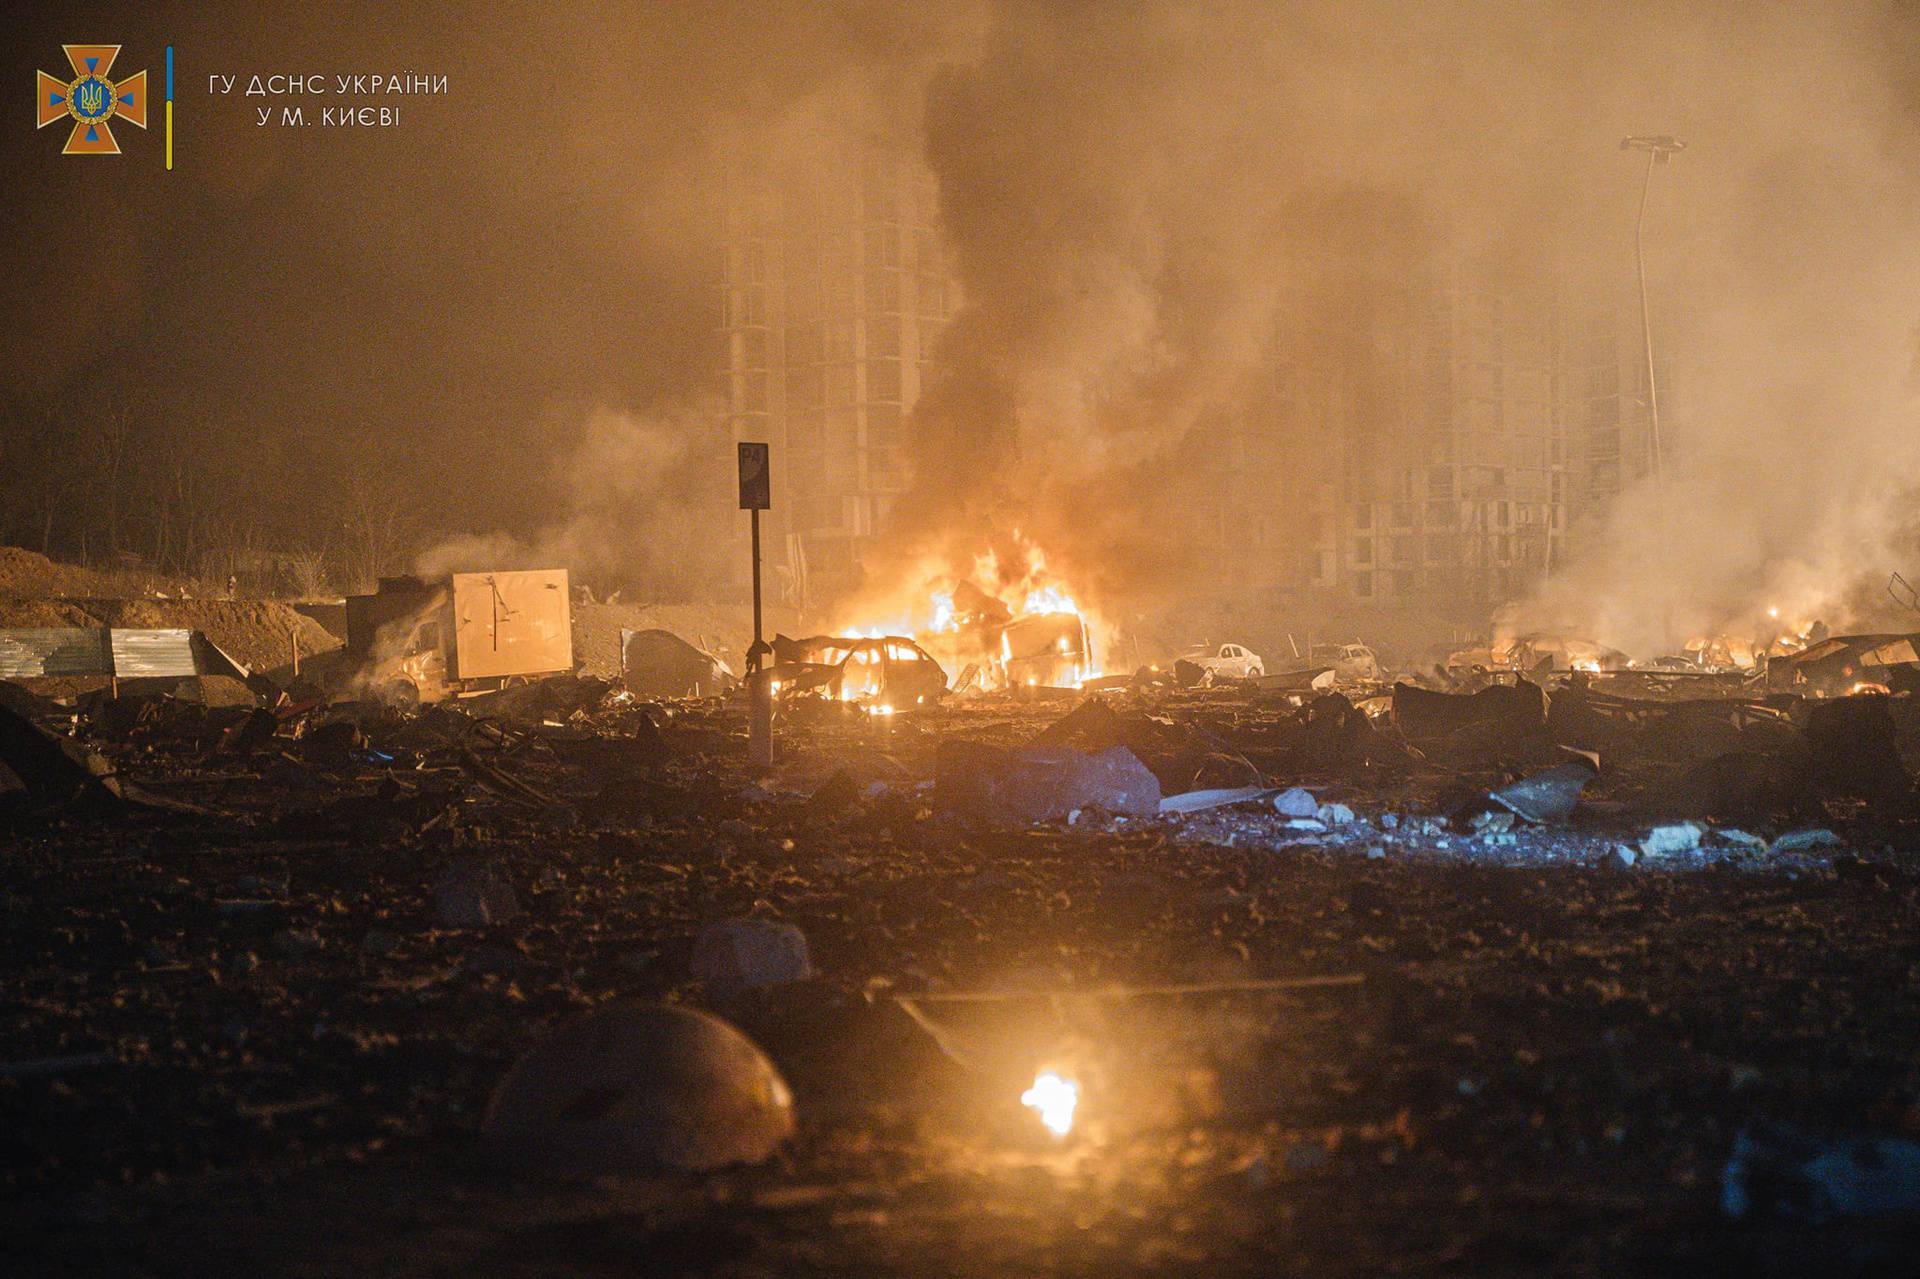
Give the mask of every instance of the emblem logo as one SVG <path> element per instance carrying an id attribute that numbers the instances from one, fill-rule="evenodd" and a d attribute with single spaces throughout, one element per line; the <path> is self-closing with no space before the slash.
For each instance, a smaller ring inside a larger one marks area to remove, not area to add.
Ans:
<path id="1" fill-rule="evenodd" d="M 64 49 L 75 78 L 68 82 L 43 71 L 37 73 L 37 128 L 44 128 L 58 121 L 72 119 L 73 127 L 62 153 L 108 155 L 121 153 L 109 122 L 117 119 L 144 130 L 147 126 L 147 73 L 143 71 L 115 83 L 108 77 L 121 45 L 64 45 Z"/>

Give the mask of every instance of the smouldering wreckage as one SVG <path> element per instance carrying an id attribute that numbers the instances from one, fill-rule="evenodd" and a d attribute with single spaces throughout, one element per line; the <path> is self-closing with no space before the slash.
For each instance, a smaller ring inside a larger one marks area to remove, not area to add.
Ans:
<path id="1" fill-rule="evenodd" d="M 1588 1068 L 1597 1023 L 1646 1062 L 1699 1071 L 1700 1050 L 1663 1048 L 1669 1019 L 1640 1005 L 1743 991 L 1753 945 L 1795 945 L 1800 968 L 1834 982 L 1834 923 L 1744 935 L 1700 977 L 1701 941 L 1652 915 L 1623 940 L 1622 901 L 1669 901 L 1688 920 L 1732 902 L 1762 920 L 1800 883 L 1808 917 L 1827 921 L 1836 884 L 1881 901 L 1916 880 L 1883 846 L 1914 843 L 1914 694 L 1813 695 L 1693 682 L 1644 696 L 1626 675 L 1498 676 L 1471 693 L 1397 685 L 1271 688 L 1260 678 L 1032 698 L 1017 681 L 956 698 L 927 646 L 886 634 L 797 643 L 778 658 L 810 679 L 780 723 L 780 772 L 747 774 L 741 695 L 639 696 L 619 682 L 567 674 L 431 702 L 327 701 L 294 687 L 253 706 L 208 706 L 150 691 L 56 699 L 1 685 L 0 756 L 12 769 L 0 813 L 85 910 L 29 923 L 53 955 L 93 913 L 121 921 L 131 940 L 82 938 L 89 954 L 143 954 L 131 996 L 83 982 L 60 1017 L 39 1000 L 10 1049 L 22 1132 L 72 1120 L 134 1127 L 128 1176 L 178 1173 L 168 1132 L 193 1134 L 193 1158 L 239 1164 L 284 1132 L 360 1177 L 387 1166 L 377 1142 L 443 1150 L 450 1131 L 519 1177 L 637 1175 L 776 1160 L 745 1193 L 841 1195 L 851 1167 L 865 1184 L 981 1147 L 1000 1160 L 1064 1157 L 1151 1185 L 1176 1158 L 1205 1172 L 1203 1195 L 1149 1198 L 1154 1213 L 1270 1209 L 1250 1166 L 1298 1199 L 1325 1170 L 1388 1179 L 1421 1158 L 1499 1186 L 1482 1127 L 1539 1145 L 1539 1096 L 1601 1094 L 1633 1134 L 1682 1130 L 1742 1219 L 1771 1212 L 1764 1188 L 1806 1173 L 1825 1146 L 1758 1127 L 1723 1133 Z M 153 1001 L 165 1023 L 244 1027 L 196 1057 L 185 1088 L 165 1036 L 134 1038 Z M 1685 1156 L 1635 1135 L 1608 1155 L 1653 1183 Z M 1802 1073 L 1809 1000 L 1794 996 L 1772 1063 Z M 896 714 L 806 714 L 849 688 Z M 86 1161 L 70 1153 L 22 1174 L 52 1184 Z M 1527 1057 L 1509 1047 L 1510 1005 L 1529 1010 Z M 89 1071 L 119 1071 L 138 1106 L 91 1085 Z M 135 860 L 108 873 L 90 869 L 103 842 Z M 160 909 L 121 898 L 151 879 Z"/>

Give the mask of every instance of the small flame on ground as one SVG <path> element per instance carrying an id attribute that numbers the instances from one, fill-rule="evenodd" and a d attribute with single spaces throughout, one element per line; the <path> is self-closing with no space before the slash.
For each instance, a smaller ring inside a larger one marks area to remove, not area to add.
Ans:
<path id="1" fill-rule="evenodd" d="M 1065 1136 L 1071 1129 L 1079 1091 L 1077 1083 L 1052 1072 L 1042 1072 L 1036 1078 L 1032 1087 L 1021 1095 L 1022 1104 L 1037 1111 L 1044 1126 L 1056 1136 Z"/>

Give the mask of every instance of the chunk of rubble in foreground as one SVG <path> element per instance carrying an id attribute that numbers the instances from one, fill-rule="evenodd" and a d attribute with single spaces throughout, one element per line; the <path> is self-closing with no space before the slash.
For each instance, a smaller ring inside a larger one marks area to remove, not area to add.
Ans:
<path id="1" fill-rule="evenodd" d="M 1301 787 L 1293 787 L 1281 793 L 1274 798 L 1273 804 L 1275 811 L 1284 816 L 1299 818 L 1312 818 L 1319 812 L 1320 803 L 1312 793 Z"/>
<path id="2" fill-rule="evenodd" d="M 1006 748 L 984 743 L 957 740 L 941 742 L 936 758 L 935 804 L 943 810 L 979 820 L 1032 822 L 1065 818 L 1076 810 L 1096 806 L 1111 814 L 1139 817 L 1156 816 L 1160 810 L 1161 784 L 1132 751 L 1120 745 L 1092 754 L 1068 748 Z"/>
<path id="3" fill-rule="evenodd" d="M 1807 851 L 1815 848 L 1839 846 L 1844 842 L 1830 829 L 1809 827 L 1792 830 L 1782 834 L 1772 841 L 1767 851 L 1779 853 Z"/>
<path id="4" fill-rule="evenodd" d="M 773 1064 L 750 1039 L 722 1019 L 686 1007 L 624 1002 L 606 1006 L 563 1023 L 513 1065 L 496 1090 L 482 1126 L 482 1136 L 495 1160 L 516 1171 L 572 1176 L 665 1170 L 700 1171 L 765 1161 L 794 1131 L 792 1091 Z"/>
<path id="5" fill-rule="evenodd" d="M 1639 851 L 1645 858 L 1698 849 L 1705 828 L 1699 823 L 1689 821 L 1654 827 L 1640 842 Z"/>
<path id="6" fill-rule="evenodd" d="M 1595 777 L 1595 769 L 1583 761 L 1560 765 L 1536 772 L 1490 792 L 1489 799 L 1526 821 L 1542 825 L 1562 822 L 1573 813 L 1585 785 Z"/>

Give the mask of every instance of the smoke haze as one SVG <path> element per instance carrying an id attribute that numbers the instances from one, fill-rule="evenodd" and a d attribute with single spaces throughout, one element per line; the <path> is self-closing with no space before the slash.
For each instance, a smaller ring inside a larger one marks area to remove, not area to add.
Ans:
<path id="1" fill-rule="evenodd" d="M 1642 650 L 1745 619 L 1768 602 L 1836 620 L 1913 553 L 1902 518 L 1920 470 L 1914 387 L 1920 300 L 1920 17 L 1911 6 L 1567 3 L 791 3 L 570 7 L 565 15 L 478 4 L 467 21 L 368 4 L 361 23 L 219 6 L 148 17 L 120 38 L 181 45 L 184 84 L 216 71 L 445 70 L 457 87 L 395 138 L 307 138 L 251 127 L 246 101 L 183 96 L 182 172 L 137 171 L 83 232 L 55 214 L 93 190 L 38 137 L 8 137 L 15 239 L 9 313 L 63 317 L 8 333 L 8 403 L 56 406 L 101 379 L 145 389 L 145 428 L 208 460 L 244 450 L 250 480 L 233 500 L 284 539 L 314 535 L 340 479 L 373 458 L 442 542 L 422 566 L 565 559 L 581 574 L 689 596 L 734 589 L 739 532 L 711 402 L 719 382 L 714 172 L 731 142 L 747 134 L 792 152 L 882 143 L 930 169 L 964 301 L 908 432 L 918 477 L 871 575 L 943 557 L 956 569 L 1017 527 L 1091 595 L 1170 598 L 1212 582 L 1189 542 L 1143 516 L 1223 415 L 1256 411 L 1276 348 L 1389 414 L 1382 287 L 1458 257 L 1629 306 L 1641 158 L 1617 150 L 1627 133 L 1675 133 L 1689 148 L 1656 173 L 1646 227 L 1656 340 L 1678 369 L 1665 484 L 1628 491 L 1587 554 L 1524 603 L 1522 617 Z M 1302 465 L 1270 481 L 1276 510 L 1300 505 L 1324 422 L 1304 409 L 1280 422 Z M 41 18 L 8 66 L 17 85 L 75 35 Z"/>

